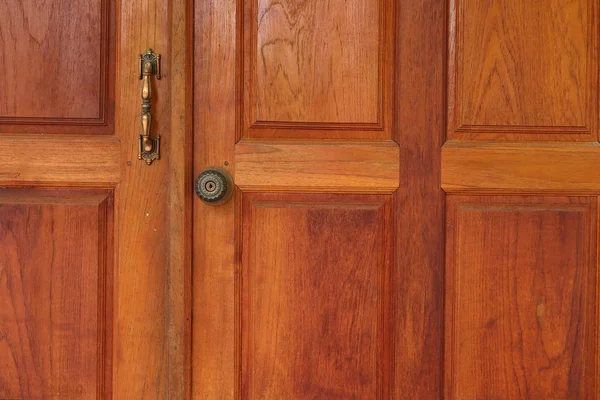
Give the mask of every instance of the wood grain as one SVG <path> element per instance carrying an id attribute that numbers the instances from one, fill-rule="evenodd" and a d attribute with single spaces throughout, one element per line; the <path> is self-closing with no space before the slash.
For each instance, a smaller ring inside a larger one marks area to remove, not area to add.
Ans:
<path id="1" fill-rule="evenodd" d="M 281 1 L 266 0 L 252 1 L 239 0 L 240 14 L 238 38 L 241 42 L 238 64 L 243 73 L 239 88 L 244 100 L 240 107 L 243 131 L 241 136 L 255 138 L 390 139 L 392 126 L 391 112 L 394 94 L 390 87 L 395 63 L 393 28 L 395 8 L 394 2 L 388 0 L 348 1 L 341 3 L 337 0 Z"/>
<path id="2" fill-rule="evenodd" d="M 446 192 L 472 192 L 477 191 L 511 193 L 537 193 L 542 192 L 580 194 L 600 193 L 600 178 L 595 171 L 600 163 L 600 146 L 596 143 L 546 143 L 530 144 L 479 142 L 464 143 L 452 141 L 445 144 L 442 153 L 442 186 Z"/>
<path id="3" fill-rule="evenodd" d="M 113 352 L 115 364 L 113 370 L 114 393 L 118 398 L 159 400 L 167 397 L 167 348 L 166 323 L 167 267 L 169 263 L 169 169 L 171 112 L 170 99 L 171 72 L 169 39 L 171 30 L 169 2 L 154 0 L 131 0 L 120 3 L 116 82 L 118 105 L 116 120 L 116 131 L 120 144 L 121 181 L 115 190 L 116 226 L 116 250 L 115 325 L 114 329 L 116 340 Z M 139 124 L 141 105 L 138 54 L 149 47 L 163 56 L 162 61 L 163 79 L 152 79 L 152 135 L 162 134 L 161 147 L 164 157 L 149 166 L 137 159 Z"/>
<path id="4" fill-rule="evenodd" d="M 309 192 L 393 193 L 399 185 L 399 150 L 396 142 L 365 142 L 361 143 L 341 142 L 313 142 L 253 141 L 240 141 L 235 147 L 235 184 L 244 191 L 284 191 Z"/>
<path id="5" fill-rule="evenodd" d="M 445 22 L 447 18 L 446 1 L 427 1 L 399 0 L 398 4 L 397 37 L 398 65 L 395 90 L 399 95 L 397 106 L 397 127 L 394 138 L 400 145 L 400 188 L 395 195 L 397 211 L 397 236 L 396 249 L 398 259 L 394 274 L 395 337 L 395 360 L 394 399 L 442 399 L 442 370 L 443 316 L 444 198 L 440 186 L 440 148 L 443 143 L 445 124 L 445 69 L 446 27 Z"/>
<path id="6" fill-rule="evenodd" d="M 120 164 L 119 143 L 114 137 L 85 135 L 75 137 L 71 136 L 62 136 L 16 135 L 0 135 L 0 185 L 6 186 L 23 185 L 54 186 L 87 186 L 106 187 L 113 186 L 120 181 Z"/>
<path id="7" fill-rule="evenodd" d="M 0 303 L 0 399 L 91 399 L 110 398 L 112 295 L 112 195 L 110 191 L 72 190 L 0 189 Z"/>
<path id="8" fill-rule="evenodd" d="M 193 209 L 194 222 L 193 232 L 192 307 L 192 399 L 235 399 L 236 377 L 238 368 L 234 353 L 236 342 L 235 298 L 235 268 L 238 256 L 236 245 L 237 238 L 236 213 L 239 203 L 236 195 L 228 203 L 215 207 L 207 205 L 194 196 Z M 238 76 L 236 72 L 236 18 L 241 14 L 235 1 L 194 1 L 194 12 L 193 94 L 194 148 L 194 177 L 210 166 L 219 166 L 227 169 L 234 175 L 234 147 L 236 139 L 236 84 Z"/>
<path id="9" fill-rule="evenodd" d="M 508 0 L 485 2 L 473 0 L 452 0 L 450 23 L 449 114 L 448 136 L 453 139 L 507 140 L 560 140 L 595 141 L 597 137 L 598 62 L 597 47 L 598 27 L 597 2 L 590 0 L 568 1 L 554 0 L 543 2 L 515 2 Z"/>
<path id="10" fill-rule="evenodd" d="M 191 399 L 191 333 L 192 237 L 192 211 L 193 181 L 192 172 L 193 134 L 192 130 L 193 116 L 192 64 L 193 52 L 193 2 L 185 1 L 173 1 L 170 10 L 171 16 L 170 39 L 171 51 L 169 63 L 171 88 L 170 93 L 171 114 L 169 131 L 170 145 L 164 157 L 168 162 L 169 197 L 168 202 L 168 244 L 169 248 L 168 265 L 166 276 L 167 282 L 165 305 L 166 319 L 166 379 L 165 398 L 174 399 Z"/>
<path id="11" fill-rule="evenodd" d="M 593 197 L 526 197 L 450 196 L 448 202 L 446 294 L 446 383 L 445 398 L 463 400 L 489 398 L 524 399 L 558 399 L 597 398 L 598 389 L 596 363 L 598 354 L 597 325 L 598 306 L 596 300 L 597 274 L 597 199 Z"/>
<path id="12" fill-rule="evenodd" d="M 393 248 L 391 244 L 394 232 L 392 220 L 391 196 L 244 194 L 242 215 L 243 233 L 241 276 L 238 285 L 240 293 L 242 371 L 241 376 L 241 399 L 268 398 L 355 398 L 388 399 L 390 389 L 389 312 L 389 275 L 392 263 Z"/>
<path id="13" fill-rule="evenodd" d="M 379 96 L 382 90 L 379 80 L 380 14 L 381 0 L 354 1 L 346 1 L 343 7 L 335 7 L 339 2 L 328 0 L 323 1 L 311 0 L 300 3 L 293 1 L 258 0 L 252 16 L 256 21 L 252 29 L 253 56 L 254 77 L 253 82 L 254 103 L 250 105 L 257 121 L 323 122 L 334 123 L 377 123 L 379 118 Z"/>
<path id="14" fill-rule="evenodd" d="M 3 61 L 0 77 L 0 132 L 97 133 L 112 134 L 114 127 L 114 85 L 115 5 L 113 0 L 100 0 L 92 1 L 78 0 L 67 2 L 56 0 L 45 1 L 43 5 L 31 0 L 11 0 L 0 3 L 0 57 Z"/>

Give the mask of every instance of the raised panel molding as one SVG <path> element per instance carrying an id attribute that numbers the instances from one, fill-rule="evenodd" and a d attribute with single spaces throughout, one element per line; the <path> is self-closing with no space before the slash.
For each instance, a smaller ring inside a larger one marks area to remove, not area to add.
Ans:
<path id="1" fill-rule="evenodd" d="M 63 399 L 104 399 L 110 397 L 112 377 L 113 208 L 112 192 L 107 190 L 63 189 L 0 189 L 0 309 L 0 400 Z"/>
<path id="2" fill-rule="evenodd" d="M 546 140 L 595 141 L 597 137 L 598 101 L 598 6 L 595 0 L 520 2 L 508 0 L 489 2 L 474 0 L 451 0 L 450 13 L 448 87 L 448 138 L 453 139 L 478 140 Z"/>
<path id="3" fill-rule="evenodd" d="M 393 328 L 390 285 L 394 255 L 393 196 L 383 195 L 265 194 L 243 193 L 242 200 L 241 264 L 237 276 L 239 339 L 237 353 L 240 381 L 237 398 L 358 398 L 389 399 L 394 366 L 391 364 Z"/>
<path id="4" fill-rule="evenodd" d="M 598 282 L 597 254 L 597 197 L 471 196 L 448 196 L 447 218 L 445 330 L 445 398 L 461 400 L 501 398 L 511 399 L 524 398 L 538 399 L 547 398 L 596 398 L 598 391 L 598 320 L 597 288 Z"/>
<path id="5" fill-rule="evenodd" d="M 237 89 L 240 94 L 239 114 L 241 130 L 237 137 L 264 138 L 392 139 L 393 96 L 393 75 L 395 67 L 395 2 L 390 0 L 352 0 L 339 7 L 336 0 L 309 0 L 304 2 L 263 0 L 238 0 L 238 8 L 243 11 L 238 18 L 238 37 L 243 45 L 238 51 L 239 80 Z"/>
<path id="6" fill-rule="evenodd" d="M 0 57 L 4 60 L 3 72 L 0 76 L 0 133 L 61 133 L 114 134 L 114 94 L 116 22 L 115 0 L 96 0 L 92 2 L 81 0 L 65 2 L 58 0 L 47 1 L 42 5 L 33 0 L 20 1 L 20 6 L 12 6 L 8 3 L 0 4 L 0 25 L 7 27 L 0 32 Z"/>

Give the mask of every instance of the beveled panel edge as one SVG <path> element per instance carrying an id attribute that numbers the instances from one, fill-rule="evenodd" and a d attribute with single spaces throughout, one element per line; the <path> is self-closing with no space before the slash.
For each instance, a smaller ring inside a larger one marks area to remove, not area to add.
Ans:
<path id="1" fill-rule="evenodd" d="M 600 163 L 600 144 L 594 142 L 566 143 L 526 143 L 472 142 L 448 141 L 442 148 L 442 188 L 446 193 L 519 194 L 552 193 L 560 194 L 587 195 L 600 194 L 600 175 L 596 172 Z"/>
<path id="2" fill-rule="evenodd" d="M 96 135 L 53 135 L 43 136 L 32 134 L 13 134 L 9 135 L 0 135 L 0 186 L 26 186 L 99 187 L 113 187 L 121 181 L 120 150 L 120 143 L 114 136 Z"/>
<path id="3" fill-rule="evenodd" d="M 392 141 L 363 143 L 334 141 L 328 142 L 309 142 L 241 140 L 235 147 L 235 173 L 234 182 L 242 191 L 249 192 L 275 191 L 280 192 L 310 192 L 384 194 L 390 194 L 397 190 L 400 184 L 399 177 L 400 152 L 398 144 Z"/>
<path id="4" fill-rule="evenodd" d="M 246 12 L 247 2 L 252 2 L 252 8 L 257 0 L 237 0 L 237 9 L 241 11 L 237 17 L 236 35 L 239 45 L 236 52 L 236 93 L 238 97 L 236 109 L 236 142 L 244 138 L 265 138 L 272 137 L 280 139 L 273 131 L 286 130 L 286 137 L 298 139 L 328 138 L 327 133 L 333 131 L 343 131 L 341 135 L 334 137 L 338 139 L 378 139 L 387 140 L 394 138 L 394 109 L 397 95 L 394 89 L 394 76 L 397 62 L 396 41 L 396 26 L 398 7 L 393 0 L 380 0 L 379 21 L 380 25 L 379 38 L 378 121 L 373 123 L 317 122 L 269 121 L 258 120 L 255 114 L 246 112 L 246 102 L 251 103 L 248 107 L 253 108 L 254 101 L 251 90 L 252 82 L 247 69 L 254 70 L 255 52 L 250 52 L 250 66 L 246 66 L 244 60 L 247 48 L 245 32 L 253 32 L 255 20 L 251 19 L 252 23 L 250 29 L 246 29 Z M 255 48 L 255 35 L 250 41 L 251 48 Z M 388 54 L 392 55 L 391 61 L 386 64 L 385 59 Z M 248 119 L 246 114 L 250 114 L 252 118 Z"/>
<path id="5" fill-rule="evenodd" d="M 116 71 L 115 55 L 116 41 L 116 11 L 115 0 L 100 0 L 101 4 L 100 9 L 101 15 L 100 28 L 100 51 L 99 62 L 101 71 L 98 83 L 100 90 L 98 99 L 99 103 L 99 118 L 71 118 L 35 117 L 16 117 L 0 116 L 0 133 L 35 133 L 39 132 L 48 133 L 76 134 L 83 130 L 88 134 L 99 134 L 112 135 L 114 130 L 115 91 L 114 87 Z"/>
<path id="6" fill-rule="evenodd" d="M 516 135 L 532 135 L 529 137 L 516 139 L 522 141 L 526 140 L 541 141 L 547 140 L 562 141 L 583 141 L 592 142 L 598 139 L 598 127 L 600 115 L 598 111 L 598 96 L 600 77 L 598 70 L 598 57 L 593 57 L 597 46 L 597 38 L 600 33 L 600 25 L 594 1 L 588 0 L 592 25 L 597 29 L 589 31 L 591 39 L 587 49 L 588 63 L 586 82 L 587 94 L 586 126 L 580 126 L 489 125 L 473 125 L 460 123 L 458 120 L 460 112 L 460 105 L 458 84 L 459 78 L 457 69 L 458 63 L 458 51 L 460 35 L 460 13 L 462 0 L 449 0 L 447 47 L 447 60 L 446 77 L 447 81 L 446 102 L 447 106 L 446 111 L 447 121 L 446 140 L 478 140 L 485 141 L 500 138 L 510 140 Z"/>

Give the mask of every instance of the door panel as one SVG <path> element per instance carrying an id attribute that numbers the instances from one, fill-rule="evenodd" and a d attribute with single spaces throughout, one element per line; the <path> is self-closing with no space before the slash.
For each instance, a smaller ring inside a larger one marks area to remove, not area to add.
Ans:
<path id="1" fill-rule="evenodd" d="M 238 55 L 238 69 L 244 74 L 240 86 L 239 114 L 241 118 L 241 137 L 250 138 L 376 139 L 392 139 L 393 101 L 392 81 L 394 52 L 394 2 L 385 0 L 347 0 L 342 8 L 329 1 L 298 3 L 294 1 L 242 1 L 237 28 L 241 51 Z"/>
<path id="2" fill-rule="evenodd" d="M 3 60 L 3 72 L 0 76 L 0 129 L 4 132 L 25 132 L 95 134 L 112 134 L 114 130 L 114 87 L 115 65 L 115 2 L 107 0 L 90 2 L 82 0 L 66 2 L 56 0 L 44 2 L 43 6 L 33 1 L 8 1 L 0 4 L 0 23 L 3 27 L 0 44 L 0 55 Z"/>
<path id="3" fill-rule="evenodd" d="M 379 398 L 389 390 L 390 362 L 389 310 L 390 304 L 389 276 L 393 260 L 393 213 L 391 196 L 379 196 L 247 194 L 242 199 L 242 271 L 235 288 L 241 297 L 239 315 L 241 327 L 238 352 L 241 356 L 242 398 L 354 398 Z"/>
<path id="4" fill-rule="evenodd" d="M 508 399 L 527 398 L 535 399 L 554 398 L 568 399 L 593 398 L 596 394 L 595 364 L 598 347 L 596 288 L 598 275 L 596 254 L 597 232 L 597 201 L 595 197 L 475 196 L 449 196 L 448 201 L 446 283 L 446 338 L 445 342 L 446 376 L 446 399 L 504 398 Z"/>
<path id="5" fill-rule="evenodd" d="M 0 399 L 30 399 L 71 398 L 76 399 L 105 398 L 110 392 L 111 378 L 111 353 L 106 350 L 111 348 L 111 327 L 113 250 L 112 233 L 112 191 L 15 189 L 0 191 L 0 261 L 0 353 Z"/>
<path id="6" fill-rule="evenodd" d="M 451 6 L 449 49 L 449 112 L 448 139 L 491 140 L 511 140 L 596 141 L 598 112 L 597 102 L 598 68 L 597 38 L 598 32 L 597 2 L 592 0 L 535 2 L 514 2 L 506 0 L 491 3 L 472 0 L 452 0 Z"/>

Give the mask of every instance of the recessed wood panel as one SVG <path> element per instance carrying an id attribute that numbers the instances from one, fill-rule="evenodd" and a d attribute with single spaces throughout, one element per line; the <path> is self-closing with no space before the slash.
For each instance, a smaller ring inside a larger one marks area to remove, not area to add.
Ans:
<path id="1" fill-rule="evenodd" d="M 598 283 L 597 264 L 597 197 L 490 197 L 486 196 L 458 197 L 450 196 L 448 202 L 446 296 L 446 399 L 556 399 L 597 398 L 597 365 L 598 345 L 596 288 Z"/>
<path id="2" fill-rule="evenodd" d="M 597 16 L 597 2 L 590 0 L 519 1 L 503 0 L 499 1 L 453 0 L 451 4 L 450 28 L 449 87 L 449 137 L 457 139 L 578 140 L 594 141 L 597 136 L 598 53 L 597 48 L 598 27 Z"/>
<path id="3" fill-rule="evenodd" d="M 240 67 L 243 71 L 243 81 L 240 85 L 244 95 L 241 113 L 244 137 L 317 138 L 391 138 L 392 98 L 393 92 L 391 76 L 394 67 L 393 18 L 395 6 L 392 0 L 354 0 L 342 2 L 335 0 L 282 1 L 266 0 L 240 0 L 244 8 L 244 14 L 238 29 L 244 45 L 240 55 Z"/>
<path id="4" fill-rule="evenodd" d="M 69 1 L 53 0 L 41 2 L 33 0 L 22 0 L 0 3 L 0 54 L 2 69 L 0 76 L 0 132 L 112 133 L 114 106 L 114 44 L 115 38 L 114 25 L 115 15 L 113 0 L 77 0 Z"/>
<path id="5" fill-rule="evenodd" d="M 390 359 L 392 352 L 389 340 L 392 334 L 391 326 L 389 278 L 393 251 L 393 223 L 390 196 L 243 194 L 243 216 L 241 280 L 237 284 L 242 299 L 239 307 L 241 326 L 241 399 L 270 399 L 345 398 L 384 399 L 389 395 Z"/>
<path id="6" fill-rule="evenodd" d="M 2 189 L 0 196 L 0 399 L 12 400 L 43 399 L 91 399 L 104 398 L 110 394 L 111 327 L 112 235 L 112 196 L 109 191 L 17 189 Z"/>

